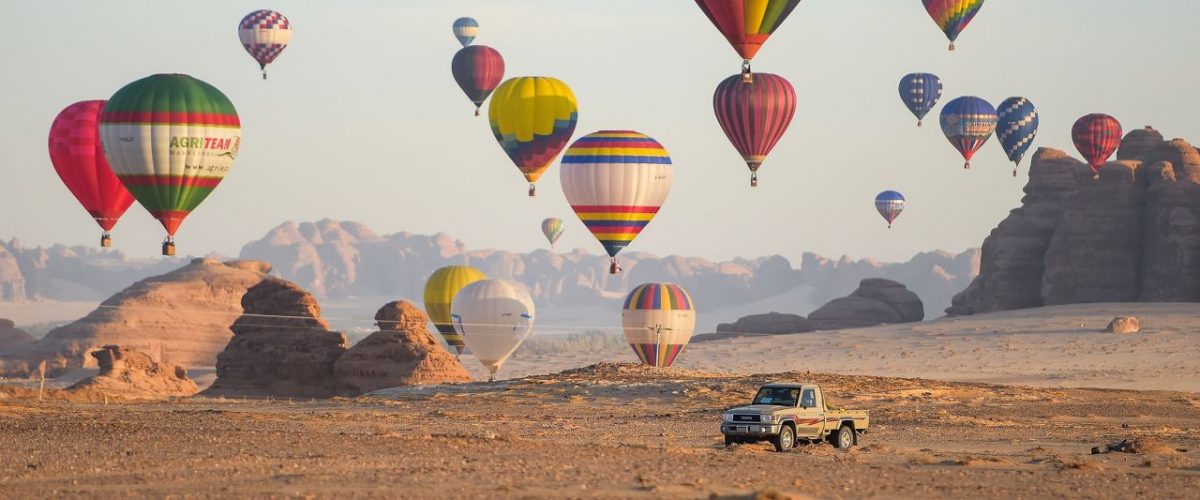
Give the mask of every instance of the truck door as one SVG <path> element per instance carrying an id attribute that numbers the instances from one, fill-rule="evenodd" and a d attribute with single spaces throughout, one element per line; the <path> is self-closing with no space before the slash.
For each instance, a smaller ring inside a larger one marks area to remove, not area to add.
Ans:
<path id="1" fill-rule="evenodd" d="M 817 392 L 814 387 L 805 387 L 802 391 L 800 401 L 798 405 L 799 411 L 797 417 L 797 432 L 798 436 L 810 438 L 817 438 L 821 436 L 824 428 L 824 415 L 823 409 L 819 404 Z"/>

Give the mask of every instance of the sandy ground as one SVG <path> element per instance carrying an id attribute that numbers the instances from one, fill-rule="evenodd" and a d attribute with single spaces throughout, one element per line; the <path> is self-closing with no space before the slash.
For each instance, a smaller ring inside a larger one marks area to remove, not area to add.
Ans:
<path id="1" fill-rule="evenodd" d="M 763 376 L 738 376 L 608 365 L 565 374 L 487 384 L 388 390 L 369 398 L 315 402 L 245 401 L 197 398 L 165 403 L 121 404 L 0 399 L 0 498 L 61 496 L 324 497 L 370 496 L 424 498 L 482 497 L 779 498 L 788 495 L 822 498 L 1184 498 L 1200 487 L 1200 398 L 1197 394 L 1083 389 L 1040 389 L 908 379 L 792 373 Z M 776 453 L 766 444 L 724 447 L 716 429 L 722 410 L 742 403 L 758 384 L 768 380 L 811 380 L 824 384 L 835 403 L 872 410 L 873 428 L 850 453 L 835 452 L 828 444 L 812 445 L 787 453 Z M 1090 454 L 1091 447 L 1126 438 L 1140 438 L 1146 449 L 1141 453 Z"/>
<path id="2" fill-rule="evenodd" d="M 689 345 L 676 364 L 681 368 L 735 374 L 801 371 L 925 378 L 1052 387 L 1086 387 L 1170 390 L 1200 392 L 1200 304 L 1085 304 L 1014 311 L 909 324 L 829 332 L 735 338 Z M 511 359 L 503 368 L 499 376 L 510 377 L 550 373 L 598 362 L 629 362 L 637 359 L 630 349 L 617 348 L 598 352 Z M 1136 315 L 1143 321 L 1143 332 L 1135 335 L 1119 335 L 1100 331 L 1117 315 Z M 467 355 L 463 362 L 480 378 L 485 372 Z"/>

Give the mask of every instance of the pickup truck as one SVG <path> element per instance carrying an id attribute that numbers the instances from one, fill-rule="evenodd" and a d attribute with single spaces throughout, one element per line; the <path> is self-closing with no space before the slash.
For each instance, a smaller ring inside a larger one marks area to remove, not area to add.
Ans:
<path id="1" fill-rule="evenodd" d="M 865 410 L 847 410 L 831 406 L 827 403 L 820 386 L 808 383 L 773 383 L 760 387 L 751 405 L 731 409 L 725 412 L 720 428 L 727 446 L 737 443 L 751 443 L 769 440 L 779 452 L 790 450 L 798 441 L 815 442 L 828 441 L 840 450 L 846 450 L 858 443 L 858 437 L 869 429 L 869 413 Z"/>

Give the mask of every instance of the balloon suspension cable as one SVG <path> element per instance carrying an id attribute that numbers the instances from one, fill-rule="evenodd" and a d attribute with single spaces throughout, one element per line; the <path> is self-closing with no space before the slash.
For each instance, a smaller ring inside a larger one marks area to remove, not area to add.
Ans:
<path id="1" fill-rule="evenodd" d="M 751 187 L 757 187 L 758 185 L 758 179 L 757 174 L 756 172 L 752 172 L 751 177 L 751 181 L 750 183 Z"/>
<path id="2" fill-rule="evenodd" d="M 751 71 L 750 59 L 744 59 L 742 65 L 742 83 L 747 84 L 753 83 L 753 75 Z"/>
<path id="3" fill-rule="evenodd" d="M 104 248 L 108 248 L 112 246 L 112 241 L 111 234 L 105 230 L 102 234 L 100 246 Z"/>
<path id="4" fill-rule="evenodd" d="M 530 183 L 528 192 L 528 196 L 531 197 L 535 197 L 536 195 L 536 187 L 534 183 Z"/>
<path id="5" fill-rule="evenodd" d="M 610 274 L 618 274 L 620 270 L 620 267 L 618 266 L 617 259 L 614 257 L 611 258 L 610 270 Z"/>

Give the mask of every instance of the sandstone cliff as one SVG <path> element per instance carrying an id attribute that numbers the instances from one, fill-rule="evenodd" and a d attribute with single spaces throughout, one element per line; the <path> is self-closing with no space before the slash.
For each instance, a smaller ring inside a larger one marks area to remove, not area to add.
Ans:
<path id="1" fill-rule="evenodd" d="M 1125 135 L 1115 161 L 1102 167 L 1096 180 L 1086 165 L 1060 151 L 1042 148 L 1034 156 L 1022 204 L 992 232 L 983 244 L 980 274 L 965 291 L 955 296 L 947 313 L 959 315 L 1070 303 L 1144 301 L 1175 301 L 1200 302 L 1200 152 L 1182 139 L 1166 141 L 1161 134 L 1149 127 Z"/>
<path id="2" fill-rule="evenodd" d="M 389 387 L 471 381 L 470 375 L 456 357 L 444 348 L 427 329 L 428 317 L 420 308 L 406 301 L 397 301 L 384 305 L 375 315 L 379 330 L 356 344 L 338 358 L 334 365 L 334 374 L 338 382 L 338 393 L 351 396 Z"/>

